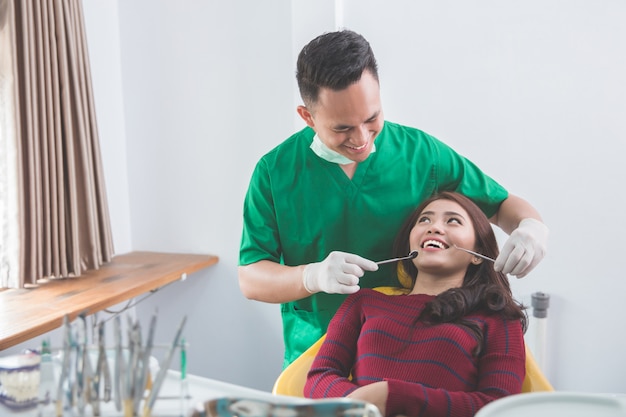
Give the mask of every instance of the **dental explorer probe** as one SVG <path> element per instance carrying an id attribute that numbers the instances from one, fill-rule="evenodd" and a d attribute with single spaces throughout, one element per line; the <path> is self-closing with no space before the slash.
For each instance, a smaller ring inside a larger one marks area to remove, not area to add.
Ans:
<path id="1" fill-rule="evenodd" d="M 416 250 L 412 250 L 407 256 L 389 259 L 377 262 L 376 263 L 376 264 L 380 265 L 388 263 L 395 262 L 407 259 L 412 259 L 417 257 L 418 255 L 418 251 Z"/>
<path id="2" fill-rule="evenodd" d="M 489 257 L 473 251 L 463 248 L 460 247 L 455 244 L 453 246 L 457 249 L 461 250 L 478 257 L 495 263 L 495 259 Z"/>
<path id="3" fill-rule="evenodd" d="M 148 399 L 145 401 L 143 411 L 143 417 L 149 417 L 155 401 L 156 401 L 159 391 L 168 371 L 174 352 L 179 345 L 179 341 L 188 316 L 184 316 L 180 324 L 171 346 L 160 366 L 159 371 L 151 388 Z"/>

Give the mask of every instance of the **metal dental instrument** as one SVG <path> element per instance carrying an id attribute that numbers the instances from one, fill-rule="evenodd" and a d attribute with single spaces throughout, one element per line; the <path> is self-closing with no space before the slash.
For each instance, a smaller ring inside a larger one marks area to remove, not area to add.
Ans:
<path id="1" fill-rule="evenodd" d="M 76 375 L 77 387 L 76 396 L 79 415 L 84 415 L 86 405 L 89 401 L 91 399 L 87 397 L 90 392 L 88 385 L 90 382 L 91 375 L 89 373 L 90 370 L 88 364 L 89 360 L 87 346 L 87 326 L 84 312 L 78 315 L 79 322 L 76 326 L 77 358 Z"/>
<path id="2" fill-rule="evenodd" d="M 179 345 L 179 342 L 187 317 L 188 316 L 184 316 L 180 324 L 170 349 L 160 365 L 160 369 L 150 390 L 149 398 L 145 401 L 143 411 L 143 417 L 149 417 L 155 401 L 156 401 L 160 388 L 164 381 L 168 371 L 174 352 Z"/>
<path id="3" fill-rule="evenodd" d="M 139 364 L 140 355 L 142 350 L 141 329 L 140 324 L 137 320 L 134 325 L 129 317 L 128 321 L 130 326 L 128 330 L 129 334 L 129 345 L 130 349 L 129 356 L 129 363 L 126 378 L 126 391 L 123 405 L 126 415 L 137 415 L 134 408 L 135 400 L 134 402 L 135 396 L 140 394 L 136 392 L 136 382 L 138 378 L 137 371 Z"/>
<path id="4" fill-rule="evenodd" d="M 69 316 L 65 314 L 63 321 L 64 332 L 63 345 L 63 359 L 61 370 L 61 374 L 58 383 L 56 399 L 56 417 L 62 417 L 63 413 L 63 401 L 64 385 L 65 381 L 68 377 L 70 365 L 71 341 L 71 330 Z"/>
<path id="5" fill-rule="evenodd" d="M 100 416 L 100 388 L 102 380 L 101 378 L 103 371 L 101 366 L 101 362 L 104 357 L 104 349 L 103 340 L 99 327 L 98 332 L 98 354 L 96 357 L 95 371 L 93 371 L 87 386 L 89 403 L 91 403 L 93 415 L 97 417 Z M 92 343 L 95 344 L 96 339 L 95 330 L 98 326 L 97 312 L 92 315 L 94 323 L 92 326 Z M 90 362 L 88 352 L 88 365 Z"/>
<path id="6" fill-rule="evenodd" d="M 459 247 L 455 244 L 453 246 L 457 249 L 461 250 L 478 257 L 495 263 L 495 260 L 485 255 L 466 249 Z"/>
<path id="7" fill-rule="evenodd" d="M 148 336 L 145 347 L 139 359 L 141 364 L 139 377 L 136 382 L 134 400 L 134 410 L 137 410 L 140 402 L 144 395 L 146 385 L 148 378 L 150 357 L 154 342 L 154 336 L 156 327 L 156 323 L 158 311 L 156 309 L 151 319 Z"/>
<path id="8" fill-rule="evenodd" d="M 143 390 L 138 388 L 138 382 L 141 377 L 141 371 L 137 372 L 140 368 L 141 361 L 141 357 L 144 350 L 143 345 L 142 333 L 141 328 L 139 321 L 137 321 L 136 328 L 136 351 L 134 363 L 135 363 L 134 367 L 135 373 L 132 383 L 133 383 L 132 392 L 132 406 L 133 416 L 138 415 L 137 409 L 137 405 L 143 396 Z"/>
<path id="9" fill-rule="evenodd" d="M 105 346 L 104 321 L 101 321 L 98 326 L 98 357 L 96 374 L 94 386 L 98 393 L 100 384 L 102 381 L 104 384 L 104 394 L 103 398 L 104 402 L 110 401 L 111 395 L 111 378 L 109 366 L 106 354 Z"/>
<path id="10" fill-rule="evenodd" d="M 180 361 L 180 372 L 181 376 L 180 387 L 180 416 L 186 415 L 188 406 L 189 392 L 189 386 L 187 376 L 187 361 L 186 346 L 186 342 L 183 337 L 180 344 L 180 352 L 181 356 Z"/>
<path id="11" fill-rule="evenodd" d="M 114 383 L 113 387 L 114 389 L 114 400 L 116 411 L 122 411 L 122 393 L 125 389 L 123 378 L 124 370 L 124 361 L 122 349 L 121 320 L 119 315 L 116 315 L 114 321 L 114 328 L 115 350 Z"/>
<path id="12" fill-rule="evenodd" d="M 375 262 L 379 265 L 395 262 L 407 259 L 412 259 L 418 256 L 418 251 L 416 250 L 412 250 L 407 256 L 389 259 L 377 262 Z"/>

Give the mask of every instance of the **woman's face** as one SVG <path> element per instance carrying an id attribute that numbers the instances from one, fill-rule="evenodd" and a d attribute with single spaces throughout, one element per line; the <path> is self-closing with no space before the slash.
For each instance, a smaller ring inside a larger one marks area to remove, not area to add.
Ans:
<path id="1" fill-rule="evenodd" d="M 419 216 L 409 235 L 410 250 L 417 250 L 419 254 L 413 261 L 418 270 L 439 275 L 450 275 L 454 273 L 460 273 L 464 275 L 469 263 L 480 263 L 482 260 L 462 251 L 455 249 L 454 245 L 467 249 L 476 250 L 475 245 L 476 241 L 474 226 L 466 211 L 456 202 L 444 199 L 440 199 L 428 204 Z"/>

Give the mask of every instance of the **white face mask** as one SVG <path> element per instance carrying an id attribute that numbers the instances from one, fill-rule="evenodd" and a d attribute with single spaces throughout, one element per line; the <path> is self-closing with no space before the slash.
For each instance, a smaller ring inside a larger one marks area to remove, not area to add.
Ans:
<path id="1" fill-rule="evenodd" d="M 329 162 L 336 163 L 342 165 L 354 163 L 355 162 L 337 152 L 332 150 L 325 145 L 321 140 L 317 134 L 316 134 L 310 147 L 314 152 L 317 155 L 321 158 Z M 375 144 L 372 144 L 372 149 L 370 154 L 376 151 Z"/>

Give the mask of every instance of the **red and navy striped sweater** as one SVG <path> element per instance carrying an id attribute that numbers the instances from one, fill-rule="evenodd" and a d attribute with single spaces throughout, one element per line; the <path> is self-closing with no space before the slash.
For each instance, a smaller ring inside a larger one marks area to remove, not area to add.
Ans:
<path id="1" fill-rule="evenodd" d="M 453 324 L 427 325 L 415 320 L 424 307 L 435 296 L 423 295 L 386 295 L 370 289 L 362 289 L 357 293 L 349 296 L 339 309 L 329 325 L 327 336 L 316 357 L 307 378 L 304 395 L 311 398 L 344 397 L 360 386 L 383 380 L 388 381 L 389 392 L 385 415 L 428 416 L 472 416 L 482 407 L 495 399 L 520 392 L 525 374 L 525 350 L 522 327 L 519 321 L 504 320 L 500 315 L 489 315 L 478 312 L 466 317 L 476 322 L 483 331 L 483 348 L 479 356 L 472 355 L 478 343 L 465 327 Z"/>

